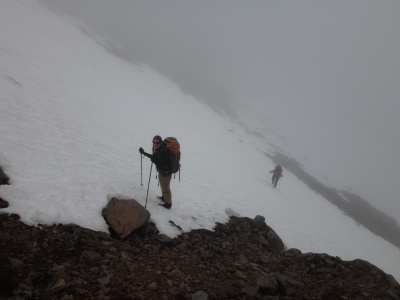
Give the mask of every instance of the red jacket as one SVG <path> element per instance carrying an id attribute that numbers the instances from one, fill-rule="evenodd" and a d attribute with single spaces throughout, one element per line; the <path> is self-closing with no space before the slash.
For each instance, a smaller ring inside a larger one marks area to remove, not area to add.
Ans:
<path id="1" fill-rule="evenodd" d="M 274 177 L 278 177 L 278 178 L 283 176 L 282 171 L 283 173 L 282 168 L 280 165 L 277 165 L 274 170 L 270 171 L 270 173 L 274 173 L 273 175 Z"/>

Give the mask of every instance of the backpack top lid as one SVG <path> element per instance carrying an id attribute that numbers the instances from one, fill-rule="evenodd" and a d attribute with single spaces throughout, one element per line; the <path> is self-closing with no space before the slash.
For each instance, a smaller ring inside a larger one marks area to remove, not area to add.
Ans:
<path id="1" fill-rule="evenodd" d="M 176 138 L 174 137 L 168 137 L 164 139 L 164 141 L 165 145 L 172 151 L 174 155 L 177 155 L 180 150 L 180 145 Z"/>

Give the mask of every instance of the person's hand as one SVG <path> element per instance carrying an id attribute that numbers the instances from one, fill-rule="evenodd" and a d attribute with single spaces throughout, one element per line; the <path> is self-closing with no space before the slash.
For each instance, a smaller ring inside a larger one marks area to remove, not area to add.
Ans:
<path id="1" fill-rule="evenodd" d="M 144 152 L 143 148 L 141 147 L 140 146 L 139 151 L 142 155 Z"/>

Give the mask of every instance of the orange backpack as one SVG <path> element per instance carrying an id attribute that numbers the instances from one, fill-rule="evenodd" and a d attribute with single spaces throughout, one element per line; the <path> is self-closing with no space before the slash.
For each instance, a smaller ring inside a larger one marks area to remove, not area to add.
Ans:
<path id="1" fill-rule="evenodd" d="M 169 169 L 171 173 L 175 173 L 179 171 L 180 165 L 180 160 L 181 154 L 180 149 L 180 145 L 176 138 L 174 137 L 166 137 L 163 142 L 165 145 L 169 150 L 171 154 L 171 163 L 169 167 Z"/>

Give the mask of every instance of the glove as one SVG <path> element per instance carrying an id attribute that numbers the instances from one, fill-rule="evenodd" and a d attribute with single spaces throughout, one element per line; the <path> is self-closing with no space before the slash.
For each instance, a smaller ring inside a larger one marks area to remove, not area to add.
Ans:
<path id="1" fill-rule="evenodd" d="M 140 146 L 139 151 L 142 155 L 144 152 L 143 148 L 141 147 Z"/>

